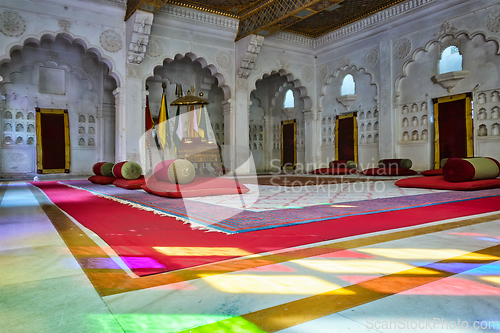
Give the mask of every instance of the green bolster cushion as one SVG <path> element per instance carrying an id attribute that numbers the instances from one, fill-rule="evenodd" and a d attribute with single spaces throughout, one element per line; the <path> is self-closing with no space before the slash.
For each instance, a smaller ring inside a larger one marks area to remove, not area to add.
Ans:
<path id="1" fill-rule="evenodd" d="M 195 170 L 194 166 L 190 161 L 183 159 L 171 159 L 173 160 L 161 161 L 156 164 L 153 171 L 153 175 L 156 180 L 161 181 L 165 181 L 170 182 L 176 184 L 183 184 L 181 185 L 192 183 L 195 177 Z"/>
<path id="2" fill-rule="evenodd" d="M 108 177 L 113 177 L 112 169 L 114 165 L 114 163 L 108 162 L 99 162 L 95 164 L 94 164 L 92 169 L 95 175 L 100 175 Z"/>
<path id="3" fill-rule="evenodd" d="M 395 168 L 410 169 L 412 166 L 412 160 L 410 159 L 383 159 L 378 162 L 378 166 L 381 168 Z"/>
<path id="4" fill-rule="evenodd" d="M 486 179 L 495 179 L 500 173 L 500 164 L 495 160 L 491 158 L 479 157 L 474 157 L 472 158 L 449 158 L 445 165 L 443 167 L 443 175 L 445 180 L 451 182 L 461 182 Z"/>
<path id="5" fill-rule="evenodd" d="M 351 169 L 355 169 L 357 168 L 357 164 L 354 161 L 350 160 L 333 160 L 335 161 L 330 161 L 329 166 L 331 168 L 338 168 L 338 167 Z"/>
<path id="6" fill-rule="evenodd" d="M 138 163 L 131 161 L 125 161 L 115 164 L 112 170 L 113 175 L 117 178 L 131 180 L 139 179 L 142 174 L 142 168 Z"/>

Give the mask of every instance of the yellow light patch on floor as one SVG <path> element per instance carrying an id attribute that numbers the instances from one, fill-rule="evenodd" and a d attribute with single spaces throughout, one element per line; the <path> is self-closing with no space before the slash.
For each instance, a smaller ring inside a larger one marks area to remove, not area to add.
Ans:
<path id="1" fill-rule="evenodd" d="M 316 277 L 310 276 L 267 275 L 253 275 L 233 274 L 212 276 L 208 274 L 201 274 L 200 277 L 204 278 L 206 283 L 223 292 L 232 293 L 284 294 L 307 295 L 312 295 L 329 291 L 340 288 L 340 286 Z M 351 294 L 352 292 L 345 291 L 345 294 Z"/>
<path id="2" fill-rule="evenodd" d="M 500 285 L 500 276 L 482 276 L 484 277 L 480 277 L 480 279 L 488 282 L 492 282 L 492 283 Z"/>
<path id="3" fill-rule="evenodd" d="M 303 260 L 297 260 L 293 262 L 304 267 L 322 272 L 331 273 L 355 274 L 364 273 L 370 273 L 377 272 L 386 274 L 411 269 L 415 267 L 411 265 L 394 261 L 378 260 L 371 260 L 367 259 L 359 260 L 310 260 L 307 259 Z"/>
<path id="4" fill-rule="evenodd" d="M 466 251 L 455 249 L 429 249 L 407 248 L 398 248 L 396 252 L 393 248 L 359 248 L 358 251 L 378 256 L 394 259 L 409 259 L 413 260 L 417 259 L 424 260 L 443 260 L 445 259 L 463 255 L 467 253 Z"/>
<path id="5" fill-rule="evenodd" d="M 243 256 L 252 255 L 252 253 L 246 251 L 238 248 L 226 247 L 152 247 L 157 251 L 163 254 L 170 256 Z"/>

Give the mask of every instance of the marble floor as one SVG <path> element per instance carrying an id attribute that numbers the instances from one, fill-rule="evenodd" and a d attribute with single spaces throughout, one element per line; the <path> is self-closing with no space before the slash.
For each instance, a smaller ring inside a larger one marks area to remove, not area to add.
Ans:
<path id="1" fill-rule="evenodd" d="M 500 204 L 497 212 L 437 222 L 419 226 L 342 239 L 245 260 L 233 260 L 223 264 L 144 277 L 131 276 L 126 269 L 82 269 L 74 257 L 80 253 L 114 257 L 112 251 L 92 231 L 84 230 L 52 204 L 37 189 L 23 181 L 2 181 L 0 188 L 0 332 L 60 333 L 73 332 L 281 332 L 285 333 L 356 332 L 500 332 Z M 65 222 L 69 229 L 61 236 L 53 226 Z"/>

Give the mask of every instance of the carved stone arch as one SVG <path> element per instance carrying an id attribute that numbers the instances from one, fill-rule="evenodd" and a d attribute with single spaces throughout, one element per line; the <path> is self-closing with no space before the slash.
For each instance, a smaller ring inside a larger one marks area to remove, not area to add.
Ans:
<path id="1" fill-rule="evenodd" d="M 279 74 L 281 76 L 285 77 L 287 83 L 292 84 L 294 89 L 299 93 L 299 97 L 304 103 L 304 110 L 308 110 L 312 108 L 312 99 L 308 96 L 308 92 L 306 87 L 302 84 L 300 80 L 295 78 L 293 74 L 288 72 L 284 69 L 276 69 L 271 71 L 268 73 L 264 73 L 261 78 L 257 77 L 252 84 L 252 89 L 251 87 L 250 92 L 257 89 L 257 82 L 275 74 Z M 276 97 L 274 95 L 273 99 Z"/>
<path id="2" fill-rule="evenodd" d="M 54 31 L 42 31 L 35 35 L 22 35 L 20 39 L 9 44 L 5 49 L 7 51 L 4 55 L 0 55 L 0 66 L 5 63 L 10 61 L 10 56 L 14 50 L 23 50 L 26 43 L 33 43 L 39 45 L 42 40 L 46 39 L 54 41 L 58 38 L 62 38 L 73 44 L 82 46 L 84 52 L 93 54 L 97 57 L 99 62 L 105 63 L 109 69 L 109 76 L 115 79 L 118 88 L 123 81 L 122 75 L 116 71 L 113 59 L 103 56 L 104 52 L 101 50 L 101 46 L 92 45 L 85 37 L 75 35 L 69 32 Z"/>
<path id="3" fill-rule="evenodd" d="M 442 45 L 446 45 L 446 43 L 455 41 L 459 39 L 461 35 L 465 35 L 469 41 L 478 36 L 482 36 L 486 42 L 495 42 L 497 46 L 497 55 L 500 55 L 500 38 L 492 36 L 489 36 L 487 32 L 480 30 L 474 32 L 470 32 L 465 30 L 460 30 L 453 34 L 446 34 L 436 38 L 434 38 L 427 42 L 423 47 L 419 47 L 414 50 L 409 58 L 402 66 L 402 71 L 395 80 L 394 85 L 395 91 L 399 93 L 400 89 L 399 89 L 402 79 L 408 77 L 408 68 L 412 63 L 416 61 L 417 55 L 421 52 L 429 52 L 432 46 L 437 43 L 439 45 L 438 54 L 439 60 L 442 52 L 446 47 L 441 49 Z M 449 46 L 455 44 L 450 44 Z M 461 50 L 461 47 L 458 48 Z"/>
<path id="4" fill-rule="evenodd" d="M 148 70 L 150 77 L 155 77 L 155 70 L 159 67 L 163 66 L 175 60 L 179 60 L 184 58 L 188 58 L 193 62 L 198 62 L 202 69 L 208 69 L 212 75 L 217 79 L 218 83 L 218 87 L 222 89 L 224 96 L 224 101 L 228 101 L 231 97 L 231 88 L 227 85 L 225 76 L 221 73 L 219 71 L 216 65 L 209 63 L 204 57 L 200 57 L 195 54 L 191 52 L 186 52 L 185 54 L 177 53 L 172 56 L 168 56 L 162 59 L 161 57 L 155 62 L 151 64 Z"/>
<path id="5" fill-rule="evenodd" d="M 327 85 L 331 85 L 333 80 L 338 78 L 342 75 L 350 74 L 354 76 L 358 72 L 363 72 L 370 77 L 370 85 L 374 85 L 376 87 L 376 91 L 375 100 L 378 101 L 379 91 L 379 84 L 375 80 L 375 76 L 373 72 L 363 67 L 359 67 L 353 64 L 349 65 L 344 65 L 339 68 L 335 70 L 326 78 L 325 82 L 320 90 L 320 94 L 318 98 L 318 108 L 319 112 L 323 112 L 323 105 L 322 107 L 323 100 L 326 94 Z"/>

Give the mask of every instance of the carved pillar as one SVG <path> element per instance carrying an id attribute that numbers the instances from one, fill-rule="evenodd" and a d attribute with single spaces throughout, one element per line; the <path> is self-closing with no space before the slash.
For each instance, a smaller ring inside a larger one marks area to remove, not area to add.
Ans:
<path id="1" fill-rule="evenodd" d="M 264 117 L 265 125 L 265 134 L 264 140 L 265 138 L 264 149 L 264 160 L 265 170 L 267 171 L 271 170 L 271 161 L 273 157 L 274 131 L 273 133 L 274 119 L 273 117 L 268 115 Z"/>
<path id="2" fill-rule="evenodd" d="M 98 155 L 98 161 L 104 161 L 104 146 L 105 142 L 104 137 L 104 122 L 103 115 L 102 106 L 100 106 L 96 105 L 96 134 L 97 132 L 96 139 L 96 144 L 98 148 L 97 157 Z"/>
<path id="3" fill-rule="evenodd" d="M 224 163 L 225 167 L 231 171 L 233 171 L 235 166 L 234 155 L 235 152 L 233 148 L 235 147 L 234 131 L 235 123 L 234 111 L 231 103 L 231 99 L 222 103 L 224 120 L 224 149 L 223 153 Z"/>
<path id="4" fill-rule="evenodd" d="M 305 165 L 306 171 L 310 171 L 315 169 L 319 165 L 320 161 L 320 136 L 321 130 L 319 122 L 320 117 L 316 117 L 316 112 L 310 109 L 303 111 L 304 118 L 305 144 Z"/>
<path id="5" fill-rule="evenodd" d="M 393 102 L 398 102 L 393 98 L 396 94 L 394 84 L 392 63 L 393 55 L 392 48 L 390 40 L 381 42 L 380 47 L 380 68 L 379 103 L 378 107 L 379 113 L 379 159 L 396 158 L 396 149 L 397 138 L 395 122 L 396 117 L 395 110 L 398 108 L 393 106 Z"/>
<path id="6" fill-rule="evenodd" d="M 249 111 L 250 103 L 248 91 L 248 80 L 245 78 L 237 78 L 236 81 L 235 103 L 234 118 L 235 123 L 234 130 L 236 134 L 234 137 L 234 144 L 236 148 L 235 162 L 239 173 L 247 173 L 251 171 L 245 163 L 248 159 L 250 153 L 249 146 Z M 246 165 L 246 167 L 242 166 Z"/>
<path id="7" fill-rule="evenodd" d="M 122 87 L 118 87 L 112 92 L 115 97 L 115 158 L 115 162 L 123 161 L 126 160 L 126 119 L 125 98 L 124 93 L 125 89 Z"/>
<path id="8" fill-rule="evenodd" d="M 117 144 L 115 144 L 115 105 L 106 103 L 107 104 L 103 104 L 102 111 L 102 125 L 99 134 L 99 140 L 102 140 L 101 145 L 103 150 L 102 161 L 115 161 L 115 148 Z"/>
<path id="9" fill-rule="evenodd" d="M 142 71 L 140 65 L 134 64 L 127 64 L 126 91 L 126 97 L 125 99 L 127 116 L 125 121 L 126 137 L 126 159 L 140 163 L 140 149 L 139 145 L 140 139 L 144 131 L 144 102 L 145 86 L 141 77 Z"/>

